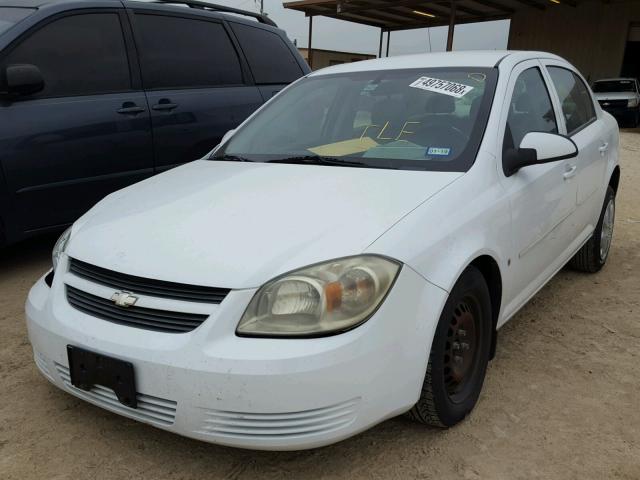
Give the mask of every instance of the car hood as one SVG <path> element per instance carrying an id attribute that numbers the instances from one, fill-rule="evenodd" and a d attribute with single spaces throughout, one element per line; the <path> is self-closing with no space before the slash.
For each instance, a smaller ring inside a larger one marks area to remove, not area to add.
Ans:
<path id="1" fill-rule="evenodd" d="M 636 98 L 638 95 L 632 92 L 612 92 L 610 93 L 604 92 L 602 93 L 594 93 L 595 97 L 597 101 L 616 100 L 627 100 Z"/>
<path id="2" fill-rule="evenodd" d="M 184 283 L 230 288 L 254 288 L 284 272 L 321 261 L 360 253 L 395 223 L 417 206 L 458 178 L 463 173 L 389 170 L 364 168 L 208 161 L 199 160 L 151 178 L 108 196 L 75 223 L 67 251 L 69 256 L 109 269 L 138 276 Z"/>

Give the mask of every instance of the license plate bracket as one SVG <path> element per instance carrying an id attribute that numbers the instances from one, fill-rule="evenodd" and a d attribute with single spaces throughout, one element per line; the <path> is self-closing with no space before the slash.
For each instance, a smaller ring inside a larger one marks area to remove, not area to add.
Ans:
<path id="1" fill-rule="evenodd" d="M 130 362 L 118 359 L 73 346 L 67 345 L 67 351 L 72 385 L 82 390 L 89 391 L 97 384 L 113 390 L 121 404 L 131 408 L 137 408 L 134 368 Z"/>

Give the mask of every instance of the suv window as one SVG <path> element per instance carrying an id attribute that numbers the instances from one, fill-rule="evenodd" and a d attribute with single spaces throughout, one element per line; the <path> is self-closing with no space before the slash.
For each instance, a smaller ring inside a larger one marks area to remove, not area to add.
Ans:
<path id="1" fill-rule="evenodd" d="M 569 70 L 561 67 L 554 67 L 550 66 L 548 70 L 559 97 L 562 107 L 563 115 L 565 119 L 567 131 L 567 135 L 572 135 L 593 121 L 596 117 L 595 108 L 590 94 L 586 85 L 576 74 Z"/>
<path id="2" fill-rule="evenodd" d="M 137 14 L 135 23 L 143 76 L 146 88 L 161 89 L 188 87 L 202 87 L 243 84 L 243 80 L 239 58 L 231 41 L 222 24 L 216 22 L 150 14 Z"/>
<path id="3" fill-rule="evenodd" d="M 518 148 L 525 135 L 530 132 L 538 132 L 557 133 L 558 131 L 556 119 L 550 96 L 543 79 L 540 69 L 535 66 L 522 72 L 516 81 L 510 105 L 503 146 L 503 152 Z"/>
<path id="4" fill-rule="evenodd" d="M 236 23 L 231 23 L 234 32 L 248 61 L 256 83 L 261 84 L 279 84 L 290 83 L 302 76 L 303 72 L 295 57 L 283 39 L 278 35 L 263 29 Z"/>
<path id="5" fill-rule="evenodd" d="M 5 59 L 2 65 L 19 64 L 34 64 L 41 70 L 45 83 L 44 90 L 33 97 L 59 97 L 117 92 L 131 90 L 128 59 L 120 19 L 117 13 L 94 13 L 68 16 L 54 21 L 37 30 L 14 48 Z"/>
<path id="6" fill-rule="evenodd" d="M 596 81 L 593 85 L 593 91 L 597 93 L 601 93 L 636 92 L 636 82 L 633 80 L 605 80 L 603 81 Z"/>

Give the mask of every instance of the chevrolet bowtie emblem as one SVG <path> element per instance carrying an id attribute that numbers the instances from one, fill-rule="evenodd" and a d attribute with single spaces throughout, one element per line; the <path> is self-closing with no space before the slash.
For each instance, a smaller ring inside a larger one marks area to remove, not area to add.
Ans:
<path id="1" fill-rule="evenodd" d="M 112 295 L 111 299 L 117 306 L 126 308 L 132 306 L 138 301 L 138 297 L 129 292 L 124 291 L 120 292 L 116 292 Z"/>

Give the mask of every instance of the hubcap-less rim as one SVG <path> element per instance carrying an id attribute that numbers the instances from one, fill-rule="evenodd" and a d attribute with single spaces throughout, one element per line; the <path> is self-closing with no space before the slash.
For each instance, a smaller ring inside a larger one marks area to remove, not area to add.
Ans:
<path id="1" fill-rule="evenodd" d="M 480 331 L 479 324 L 479 311 L 476 302 L 470 298 L 464 298 L 454 309 L 449 326 L 444 358 L 444 376 L 447 393 L 452 401 L 459 402 L 466 398 L 476 364 L 478 351 L 478 340 Z"/>
<path id="2" fill-rule="evenodd" d="M 601 228 L 600 249 L 600 258 L 602 262 L 607 258 L 611 244 L 613 233 L 615 213 L 615 205 L 613 199 L 610 199 L 605 211 Z"/>

